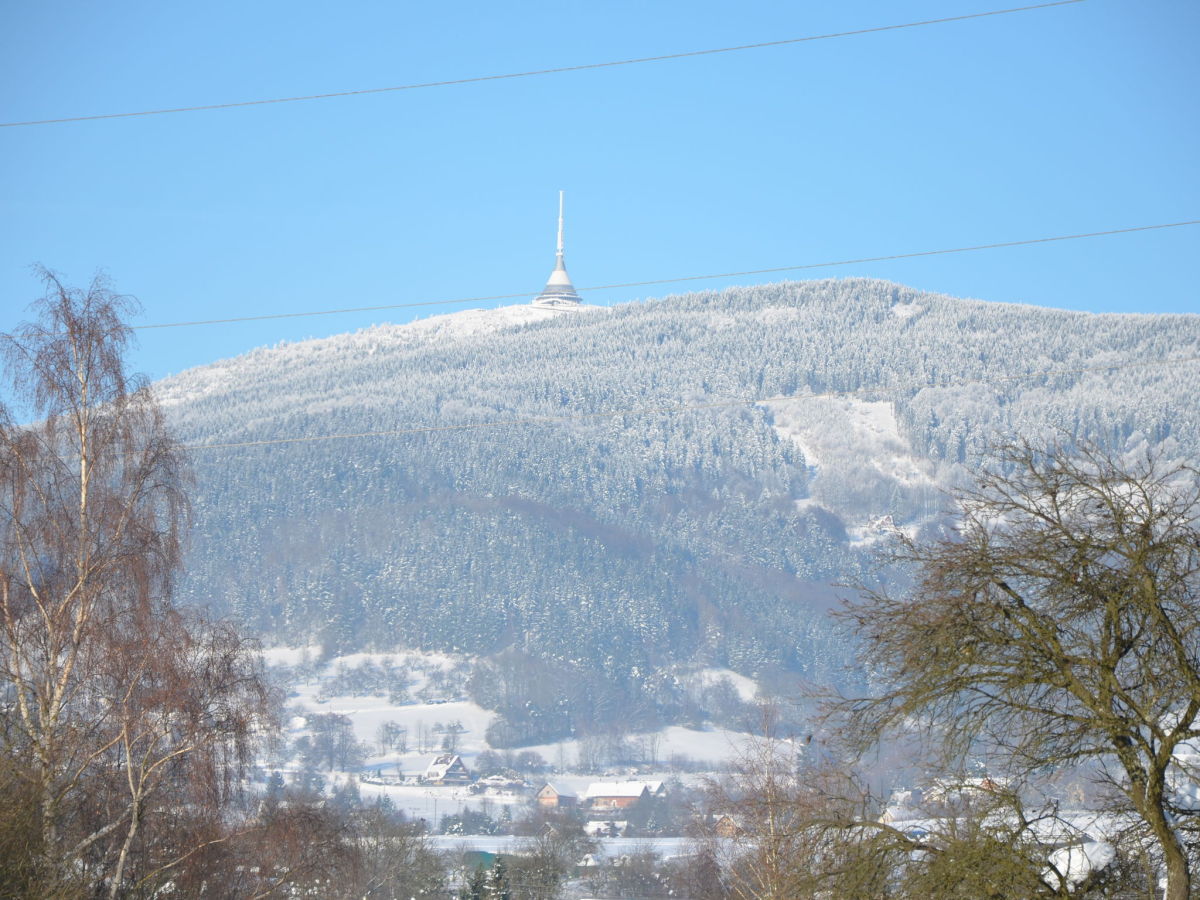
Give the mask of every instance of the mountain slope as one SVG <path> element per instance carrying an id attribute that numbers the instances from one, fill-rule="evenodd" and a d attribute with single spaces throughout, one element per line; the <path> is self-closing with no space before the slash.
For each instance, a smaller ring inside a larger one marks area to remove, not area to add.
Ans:
<path id="1" fill-rule="evenodd" d="M 517 730 L 521 740 L 564 734 L 583 716 L 581 691 L 635 718 L 681 704 L 670 667 L 680 663 L 723 666 L 762 678 L 789 672 L 820 681 L 845 679 L 846 642 L 826 621 L 833 584 L 864 573 L 870 546 L 891 524 L 916 530 L 938 519 L 944 487 L 963 477 L 997 439 L 1074 434 L 1132 446 L 1145 441 L 1198 460 L 1197 364 L 1102 368 L 1108 364 L 1200 356 L 1200 317 L 1095 315 L 959 300 L 876 281 L 850 279 L 734 289 L 558 314 L 526 306 L 466 312 L 259 351 L 180 374 L 157 385 L 176 432 L 189 445 L 337 434 L 369 436 L 196 452 L 197 526 L 183 595 L 232 613 L 279 641 L 318 638 L 333 648 L 408 646 L 492 655 L 511 648 L 536 677 L 507 661 L 500 679 L 511 700 L 518 682 L 538 696 Z M 733 402 L 791 396 L 784 402 Z"/>

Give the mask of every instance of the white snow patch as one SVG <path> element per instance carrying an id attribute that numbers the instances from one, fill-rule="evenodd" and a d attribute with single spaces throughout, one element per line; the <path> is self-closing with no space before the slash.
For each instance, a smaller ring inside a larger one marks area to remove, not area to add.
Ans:
<path id="1" fill-rule="evenodd" d="M 927 488 L 936 487 L 934 464 L 914 454 L 906 439 L 900 433 L 892 402 L 844 398 L 812 397 L 763 404 L 779 437 L 790 442 L 802 453 L 809 467 L 816 470 L 812 500 L 860 524 L 887 514 L 876 500 L 886 500 L 894 489 Z M 872 508 L 854 509 L 848 502 L 849 496 L 860 493 L 859 503 L 872 502 Z"/>
<path id="2" fill-rule="evenodd" d="M 1200 752 L 1195 741 L 1182 743 L 1176 750 L 1167 777 L 1172 802 L 1182 809 L 1193 811 L 1200 811 Z"/>
<path id="3" fill-rule="evenodd" d="M 343 669 L 353 669 L 369 662 L 409 667 L 416 670 L 438 668 L 444 671 L 468 660 L 468 657 L 433 651 L 411 650 L 400 650 L 388 652 L 359 652 L 328 658 L 316 665 L 319 677 L 328 677 Z M 321 649 L 319 645 L 300 647 L 280 646 L 262 649 L 262 656 L 267 665 L 279 665 L 296 666 L 307 661 L 314 664 L 321 658 Z"/>
<path id="4" fill-rule="evenodd" d="M 1073 889 L 1081 884 L 1092 872 L 1102 870 L 1114 861 L 1116 853 L 1113 845 L 1105 841 L 1088 841 L 1083 843 L 1060 848 L 1051 853 L 1048 861 L 1050 866 L 1064 877 L 1069 887 Z M 1053 883 L 1052 873 L 1048 870 L 1049 880 Z"/>
<path id="5" fill-rule="evenodd" d="M 434 704 L 391 704 L 383 697 L 366 697 L 356 696 L 332 697 L 322 703 L 315 698 L 316 686 L 306 685 L 299 689 L 300 696 L 293 699 L 293 708 L 301 713 L 338 713 L 347 717 L 352 721 L 357 739 L 375 748 L 379 726 L 390 721 L 407 729 L 409 745 L 416 745 L 419 734 L 427 734 L 432 753 L 443 735 L 432 730 L 439 724 L 444 726 L 454 722 L 461 723 L 465 731 L 459 735 L 457 752 L 467 755 L 486 749 L 484 734 L 496 714 L 468 701 L 462 701 Z"/>
<path id="6" fill-rule="evenodd" d="M 847 533 L 850 537 L 852 545 L 864 546 L 876 543 L 901 535 L 915 540 L 919 531 L 919 525 L 898 526 L 891 515 L 882 515 L 868 518 L 864 523 L 847 527 Z"/>
<path id="7" fill-rule="evenodd" d="M 425 688 L 428 672 L 433 669 L 449 670 L 464 659 L 444 652 L 402 651 L 392 653 L 360 652 L 332 658 L 320 666 L 308 680 L 290 685 L 289 711 L 293 716 L 290 727 L 295 737 L 307 728 L 306 717 L 315 714 L 336 713 L 350 718 L 356 739 L 368 747 L 367 767 L 387 764 L 405 771 L 417 765 L 412 757 L 440 753 L 446 726 L 456 722 L 464 729 L 457 734 L 455 751 L 468 759 L 488 747 L 484 735 L 496 714 L 467 700 L 457 699 L 422 702 L 392 703 L 386 695 L 359 695 L 323 696 L 324 687 L 338 671 L 355 669 L 368 662 L 406 668 L 412 678 L 407 687 L 410 696 Z M 407 730 L 407 753 L 387 752 L 380 755 L 377 738 L 380 726 L 388 721 Z M 319 656 L 319 648 L 273 648 L 263 652 L 269 664 L 295 665 L 303 661 L 306 653 L 312 658 Z M 423 771 L 428 759 L 418 767 Z"/>
<path id="8" fill-rule="evenodd" d="M 281 665 L 292 666 L 299 665 L 307 659 L 312 660 L 318 659 L 322 650 L 318 645 L 304 647 L 278 647 L 264 648 L 261 653 L 263 660 L 267 666 L 277 666 Z"/>
<path id="9" fill-rule="evenodd" d="M 752 743 L 760 739 L 755 735 L 716 728 L 709 730 L 700 730 L 678 726 L 668 726 L 660 731 L 660 756 L 668 759 L 675 754 L 686 756 L 694 760 L 718 764 L 727 762 L 743 754 Z"/>
<path id="10" fill-rule="evenodd" d="M 724 330 L 736 326 L 738 323 L 737 319 L 726 313 L 714 313 L 709 316 L 709 327 L 715 330 Z"/>
<path id="11" fill-rule="evenodd" d="M 913 317 L 924 311 L 925 307 L 916 303 L 899 303 L 891 307 L 891 314 L 896 317 L 905 320 Z"/>
<path id="12" fill-rule="evenodd" d="M 668 765 L 672 757 L 685 757 L 692 761 L 717 767 L 744 754 L 745 750 L 758 738 L 754 735 L 717 728 L 696 729 L 679 726 L 669 726 L 657 731 L 629 735 L 627 742 L 648 752 L 652 750 L 654 758 L 662 765 Z M 553 766 L 574 766 L 578 761 L 579 741 L 571 740 L 522 748 L 537 752 Z M 553 779 L 556 785 L 562 781 L 570 787 L 574 782 L 556 774 Z M 596 776 L 583 777 L 583 781 L 596 781 Z M 638 775 L 643 780 L 649 776 Z"/>
<path id="13" fill-rule="evenodd" d="M 907 442 L 900 434 L 892 403 L 887 401 L 865 401 L 852 398 L 841 399 L 814 398 L 783 401 L 767 405 L 777 433 L 797 446 L 811 466 L 821 467 L 823 463 L 836 468 L 843 460 L 869 460 L 883 474 L 905 483 L 933 482 L 927 463 L 913 454 Z"/>
<path id="14" fill-rule="evenodd" d="M 795 307 L 768 306 L 756 311 L 752 316 L 768 326 L 795 321 L 803 316 L 803 311 Z"/>
<path id="15" fill-rule="evenodd" d="M 484 798 L 480 795 L 473 795 L 464 787 L 381 784 L 359 781 L 359 793 L 364 800 L 370 801 L 379 796 L 386 796 L 391 799 L 397 809 L 416 820 L 424 819 L 435 829 L 443 816 L 461 814 L 466 808 L 480 809 Z M 527 804 L 529 798 L 515 795 L 503 796 L 488 794 L 486 800 L 494 807 Z M 492 815 L 496 815 L 498 811 L 493 807 Z"/>
<path id="16" fill-rule="evenodd" d="M 742 700 L 746 702 L 751 702 L 756 698 L 758 691 L 758 685 L 756 681 L 729 669 L 717 668 L 708 668 L 698 671 L 696 675 L 702 684 L 706 686 L 716 682 L 723 678 L 728 679 L 734 686 Z"/>
<path id="17" fill-rule="evenodd" d="M 371 662 L 378 664 L 389 663 L 396 666 L 406 665 L 419 668 L 438 668 L 444 671 L 463 661 L 463 657 L 457 657 L 450 654 L 430 651 L 397 651 L 395 652 L 359 652 L 331 658 L 324 667 L 325 673 L 334 673 L 341 667 L 352 669 L 359 667 L 366 663 Z"/>
<path id="18" fill-rule="evenodd" d="M 381 325 L 369 330 L 365 333 L 413 344 L 456 340 L 562 316 L 563 311 L 527 304 L 501 307 L 493 309 L 473 309 L 428 317 L 400 325 Z M 600 308 L 582 306 L 569 312 L 589 310 Z M 345 336 L 339 336 L 328 340 L 338 340 Z"/>

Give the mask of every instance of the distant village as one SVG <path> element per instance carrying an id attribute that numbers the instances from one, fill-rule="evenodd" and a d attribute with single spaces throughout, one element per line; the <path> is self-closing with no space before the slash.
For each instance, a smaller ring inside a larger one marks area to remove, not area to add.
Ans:
<path id="1" fill-rule="evenodd" d="M 593 837 L 628 837 L 649 834 L 677 833 L 696 823 L 695 814 L 681 815 L 681 810 L 669 802 L 680 794 L 693 795 L 697 792 L 678 783 L 673 793 L 664 780 L 597 781 L 589 783 L 584 791 L 568 790 L 551 781 L 529 781 L 514 771 L 480 776 L 472 773 L 460 754 L 446 753 L 434 757 L 422 770 L 402 771 L 397 763 L 365 769 L 358 778 L 361 784 L 380 787 L 397 786 L 436 788 L 464 788 L 481 802 L 499 799 L 522 802 L 533 812 L 565 815 L 582 824 L 587 835 Z M 471 833 L 460 827 L 472 823 L 471 815 L 459 813 L 459 822 L 443 820 L 440 826 L 443 831 L 459 826 L 457 833 Z M 499 823 L 488 821 L 489 817 L 478 814 L 472 821 L 484 833 L 495 833 Z"/>

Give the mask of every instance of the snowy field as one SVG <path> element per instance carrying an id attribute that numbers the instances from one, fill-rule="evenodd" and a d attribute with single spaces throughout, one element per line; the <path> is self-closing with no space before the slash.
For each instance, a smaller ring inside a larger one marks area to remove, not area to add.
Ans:
<path id="1" fill-rule="evenodd" d="M 456 722 L 463 726 L 455 750 L 469 764 L 481 752 L 489 748 L 484 735 L 495 714 L 468 700 L 394 704 L 382 695 L 324 697 L 320 677 L 292 686 L 288 706 L 293 715 L 293 737 L 304 731 L 304 715 L 312 713 L 339 713 L 352 721 L 356 737 L 376 751 L 379 727 L 390 721 L 408 730 L 410 748 L 407 753 L 370 754 L 363 769 L 400 765 L 403 773 L 418 774 L 441 749 L 435 745 L 442 732 L 434 729 Z M 685 756 L 694 761 L 716 767 L 741 753 L 753 736 L 718 728 L 702 729 L 669 726 L 652 733 L 629 735 L 630 743 L 653 742 L 657 758 L 665 764 L 674 756 Z M 431 665 L 447 668 L 460 661 L 444 654 L 406 653 L 359 653 L 330 659 L 321 669 L 322 675 L 336 671 L 339 667 L 352 668 L 365 662 Z M 579 741 L 569 740 L 523 748 L 539 753 L 551 766 L 569 768 L 577 764 Z M 743 701 L 752 701 L 758 692 L 755 681 L 730 670 L 709 668 L 690 676 L 707 685 L 721 678 L 729 678 Z M 306 651 L 311 655 L 316 648 L 274 648 L 263 652 L 268 664 L 297 665 Z M 423 686 L 418 676 L 411 689 L 416 692 Z M 423 748 L 419 745 L 422 734 L 428 736 Z"/>
<path id="2" fill-rule="evenodd" d="M 468 768 L 474 768 L 476 757 L 489 748 L 484 735 L 496 714 L 464 699 L 395 703 L 382 695 L 327 695 L 327 686 L 336 671 L 353 669 L 367 662 L 407 667 L 414 673 L 409 695 L 421 692 L 428 670 L 447 670 L 465 660 L 442 654 L 410 652 L 394 653 L 359 653 L 331 659 L 316 667 L 309 663 L 319 655 L 319 648 L 272 648 L 263 652 L 268 665 L 302 666 L 308 663 L 309 677 L 289 687 L 289 739 L 295 740 L 307 733 L 309 716 L 336 712 L 350 720 L 355 736 L 368 750 L 360 770 L 329 773 L 331 787 L 357 775 L 363 800 L 386 796 L 409 816 L 435 823 L 448 814 L 483 808 L 496 817 L 504 807 L 528 803 L 528 797 L 493 790 L 474 795 L 464 787 L 420 785 L 415 782 L 442 751 L 447 726 L 456 726 L 454 753 L 461 755 Z M 639 780 L 665 780 L 671 777 L 670 760 L 685 757 L 692 764 L 717 770 L 742 753 L 753 736 L 717 728 L 703 729 L 669 726 L 652 733 L 629 735 L 628 741 L 637 747 L 650 748 L 661 765 L 659 771 L 638 773 Z M 616 766 L 599 773 L 581 775 L 564 773 L 579 762 L 579 741 L 571 740 L 522 748 L 540 754 L 555 772 L 543 777 L 561 790 L 582 795 L 592 782 L 630 777 L 630 767 Z M 756 682 L 730 670 L 710 668 L 688 676 L 705 685 L 722 678 L 728 678 L 743 700 L 752 701 L 758 692 Z M 407 731 L 408 749 L 404 752 L 380 749 L 380 727 L 389 723 Z M 686 776 L 685 781 L 695 781 L 698 776 Z M 296 761 L 284 769 L 297 768 Z"/>
<path id="3" fill-rule="evenodd" d="M 443 816 L 459 814 L 467 810 L 484 811 L 494 818 L 500 817 L 503 807 L 513 808 L 514 817 L 518 811 L 514 808 L 529 803 L 530 797 L 514 795 L 499 796 L 489 793 L 485 795 L 473 795 L 465 787 L 376 784 L 360 780 L 359 791 L 363 801 L 370 802 L 380 796 L 387 796 L 397 809 L 415 821 L 423 820 L 436 830 Z"/>

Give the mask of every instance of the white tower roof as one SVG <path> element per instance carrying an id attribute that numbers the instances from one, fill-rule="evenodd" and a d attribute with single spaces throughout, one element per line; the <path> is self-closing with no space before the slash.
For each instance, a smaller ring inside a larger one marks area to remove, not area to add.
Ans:
<path id="1" fill-rule="evenodd" d="M 573 307 L 581 304 L 581 299 L 574 289 L 565 267 L 564 258 L 563 227 L 563 192 L 560 190 L 556 259 L 556 264 L 542 293 L 533 301 L 534 305 L 552 307 Z"/>

